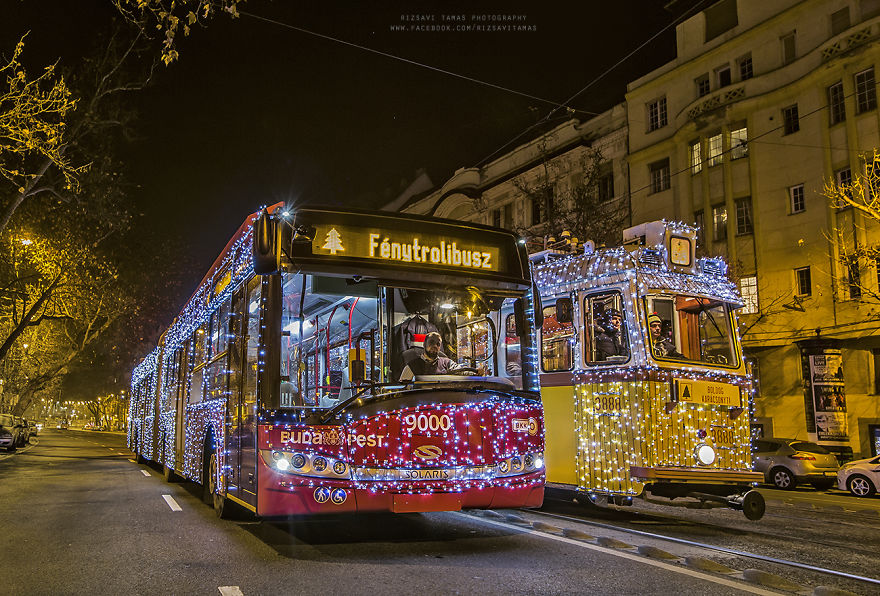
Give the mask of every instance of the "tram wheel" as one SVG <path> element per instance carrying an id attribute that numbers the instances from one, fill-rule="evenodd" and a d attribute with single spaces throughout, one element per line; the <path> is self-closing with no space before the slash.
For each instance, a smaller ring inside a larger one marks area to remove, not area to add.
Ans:
<path id="1" fill-rule="evenodd" d="M 790 490 L 794 489 L 797 483 L 792 473 L 784 468 L 776 468 L 771 471 L 771 479 L 773 484 L 778 488 L 784 490 Z"/>
<path id="2" fill-rule="evenodd" d="M 764 498 L 758 491 L 750 490 L 744 495 L 742 503 L 742 510 L 746 518 L 752 521 L 756 521 L 762 518 L 766 510 L 766 506 Z"/>

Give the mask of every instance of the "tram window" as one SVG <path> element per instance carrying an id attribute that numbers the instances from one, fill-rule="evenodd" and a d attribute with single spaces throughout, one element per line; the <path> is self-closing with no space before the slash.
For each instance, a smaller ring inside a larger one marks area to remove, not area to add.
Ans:
<path id="1" fill-rule="evenodd" d="M 585 359 L 588 364 L 619 363 L 626 362 L 629 358 L 629 348 L 627 323 L 622 306 L 622 295 L 617 291 L 590 295 L 585 298 L 584 319 L 584 331 Z"/>
<path id="2" fill-rule="evenodd" d="M 735 347 L 736 337 L 732 326 L 729 306 L 721 301 L 701 297 L 684 295 L 648 295 L 646 299 L 648 329 L 646 333 L 654 359 L 687 361 L 727 367 L 738 367 L 738 357 Z"/>
<path id="3" fill-rule="evenodd" d="M 542 369 L 546 372 L 563 371 L 571 370 L 573 362 L 572 353 L 572 348 L 575 336 L 574 325 L 572 321 L 560 322 L 557 317 L 557 305 L 551 305 L 543 308 L 544 317 L 541 332 Z"/>

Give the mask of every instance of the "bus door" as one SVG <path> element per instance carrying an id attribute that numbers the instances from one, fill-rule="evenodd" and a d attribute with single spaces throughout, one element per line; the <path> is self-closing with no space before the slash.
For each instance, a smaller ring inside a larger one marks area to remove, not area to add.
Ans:
<path id="1" fill-rule="evenodd" d="M 232 468 L 229 491 L 233 496 L 256 508 L 256 401 L 256 384 L 259 346 L 260 278 L 255 276 L 246 286 L 233 293 L 231 330 L 232 340 L 230 359 L 230 397 L 229 404 L 231 425 L 230 430 L 230 464 Z"/>

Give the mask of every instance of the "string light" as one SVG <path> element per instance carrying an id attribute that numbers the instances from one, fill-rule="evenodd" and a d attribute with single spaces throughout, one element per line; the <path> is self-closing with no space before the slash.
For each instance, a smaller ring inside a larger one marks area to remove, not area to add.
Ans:
<path id="1" fill-rule="evenodd" d="M 544 436 L 542 412 L 539 401 L 504 391 L 469 389 L 468 394 L 453 393 L 454 404 L 440 399 L 405 408 L 396 407 L 393 400 L 370 407 L 346 411 L 335 425 L 307 425 L 303 419 L 315 410 L 277 410 L 260 412 L 257 422 L 257 482 L 262 488 L 283 489 L 290 497 L 279 504 L 276 492 L 270 489 L 265 514 L 309 513 L 324 505 L 339 510 L 387 508 L 387 497 L 395 494 L 410 495 L 459 494 L 465 507 L 540 505 L 545 477 L 543 452 Z M 173 373 L 181 350 L 191 355 L 193 339 L 218 309 L 227 307 L 233 290 L 253 276 L 251 216 L 240 229 L 221 258 L 162 337 L 162 342 L 135 367 L 131 381 L 128 444 L 146 458 L 165 464 L 185 478 L 202 482 L 204 450 L 208 433 L 212 432 L 218 458 L 215 485 L 222 495 L 234 471 L 224 434 L 229 391 L 208 380 L 211 376 L 227 377 L 226 357 L 209 360 L 196 377 L 192 358 L 187 356 L 184 374 Z M 183 389 L 202 382 L 197 390 L 203 398 L 192 404 L 188 394 L 181 401 L 185 404 L 182 461 L 178 461 L 174 446 L 177 416 L 178 378 Z M 521 348 L 525 390 L 537 391 L 537 349 L 529 337 Z M 452 422 L 446 429 L 404 428 L 406 421 L 446 417 Z M 432 466 L 429 460 L 419 461 L 413 454 L 425 444 L 441 450 L 443 463 Z M 335 437 L 332 443 L 311 444 L 277 439 L 282 435 L 303 438 L 305 432 Z M 266 373 L 265 350 L 258 351 L 257 375 Z M 386 437 L 382 445 L 359 444 L 360 437 Z M 232 338 L 216 336 L 207 342 L 227 345 Z M 268 293 L 264 282 L 260 309 L 265 313 Z M 342 358 L 348 355 L 338 347 L 330 357 Z M 534 316 L 530 296 L 526 304 L 527 316 Z M 153 441 L 150 433 L 158 426 L 158 439 Z M 211 394 L 201 395 L 204 386 Z"/>
<path id="2" fill-rule="evenodd" d="M 672 390 L 677 380 L 709 381 L 736 386 L 752 411 L 752 383 L 741 367 L 739 354 L 734 351 L 736 362 L 727 367 L 710 368 L 706 363 L 654 360 L 643 307 L 647 296 L 661 294 L 686 295 L 738 307 L 743 305 L 736 285 L 727 278 L 727 264 L 721 259 L 700 258 L 690 266 L 673 266 L 665 243 L 655 246 L 625 246 L 588 253 L 543 255 L 532 264 L 535 281 L 545 300 L 605 290 L 619 293 L 629 354 L 627 362 L 591 362 L 574 334 L 569 340 L 574 363 L 570 374 L 574 400 L 576 445 L 575 466 L 578 490 L 592 494 L 641 496 L 646 484 L 632 476 L 632 468 L 670 468 L 727 471 L 752 471 L 749 416 L 739 416 L 740 408 L 678 401 Z M 695 241 L 696 229 L 681 222 L 663 222 L 668 237 L 677 236 Z M 576 315 L 586 322 L 585 305 L 578 300 L 574 306 Z M 723 431 L 728 438 L 732 429 L 734 440 L 729 445 L 713 439 Z M 704 444 L 715 450 L 715 459 L 711 462 Z M 706 483 L 724 484 L 708 479 Z"/>

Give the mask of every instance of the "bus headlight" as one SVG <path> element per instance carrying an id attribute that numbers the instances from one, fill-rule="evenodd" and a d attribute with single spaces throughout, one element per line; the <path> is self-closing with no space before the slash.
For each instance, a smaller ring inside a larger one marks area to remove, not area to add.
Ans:
<path id="1" fill-rule="evenodd" d="M 694 454 L 698 463 L 702 465 L 710 465 L 716 461 L 716 452 L 713 447 L 705 443 L 697 444 Z"/>
<path id="2" fill-rule="evenodd" d="M 521 456 L 517 455 L 509 457 L 499 461 L 496 467 L 496 477 L 506 477 L 519 475 L 534 472 L 543 469 L 543 454 L 539 452 L 537 453 L 526 453 Z"/>
<path id="3" fill-rule="evenodd" d="M 261 457 L 266 465 L 274 470 L 288 474 L 330 479 L 351 480 L 351 470 L 346 462 L 323 455 L 298 452 L 291 452 L 276 450 L 260 450 Z"/>

